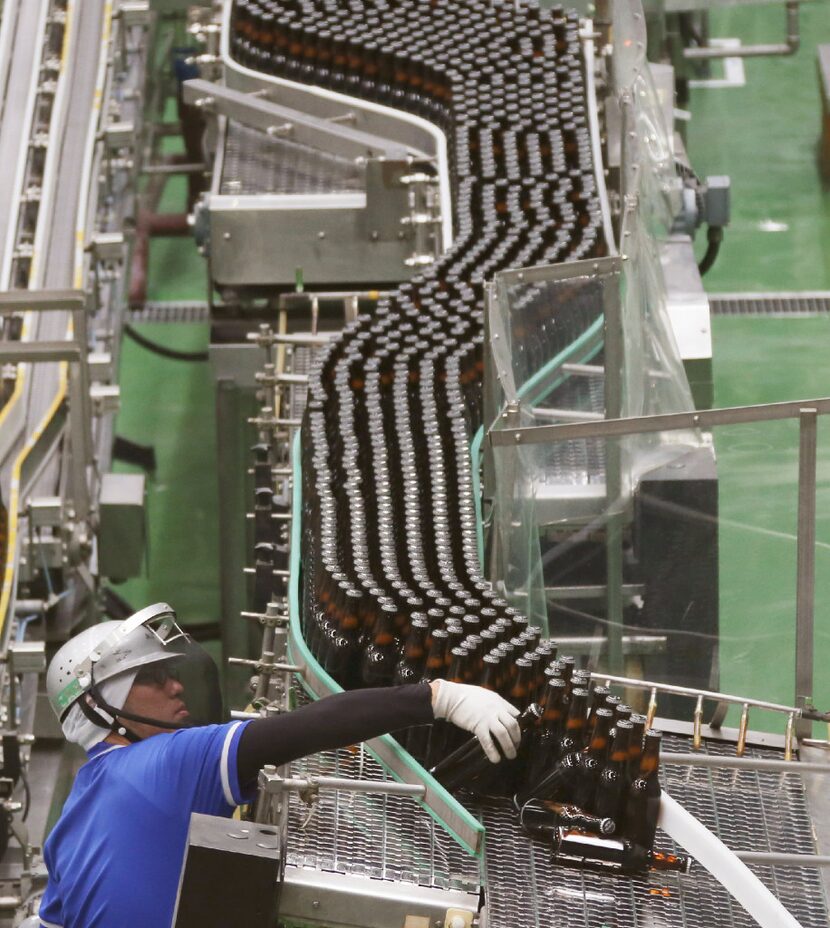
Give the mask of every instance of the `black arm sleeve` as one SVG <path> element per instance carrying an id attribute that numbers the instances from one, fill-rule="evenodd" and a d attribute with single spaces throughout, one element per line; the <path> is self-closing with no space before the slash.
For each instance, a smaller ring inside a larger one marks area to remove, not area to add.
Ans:
<path id="1" fill-rule="evenodd" d="M 237 754 L 238 782 L 245 787 L 256 777 L 260 768 L 267 764 L 280 765 L 315 752 L 348 746 L 395 730 L 432 722 L 434 718 L 431 703 L 431 691 L 428 683 L 355 690 L 326 697 L 288 713 L 254 721 L 248 724 L 240 738 Z"/>

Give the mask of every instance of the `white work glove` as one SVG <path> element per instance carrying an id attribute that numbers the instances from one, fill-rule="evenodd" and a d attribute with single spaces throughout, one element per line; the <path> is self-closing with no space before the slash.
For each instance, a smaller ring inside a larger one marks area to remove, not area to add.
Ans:
<path id="1" fill-rule="evenodd" d="M 501 747 L 504 757 L 515 759 L 522 733 L 516 720 L 520 711 L 496 693 L 478 686 L 454 683 L 439 679 L 438 691 L 433 693 L 432 704 L 435 719 L 444 719 L 476 736 L 489 760 L 496 764 L 503 759 L 495 742 Z"/>

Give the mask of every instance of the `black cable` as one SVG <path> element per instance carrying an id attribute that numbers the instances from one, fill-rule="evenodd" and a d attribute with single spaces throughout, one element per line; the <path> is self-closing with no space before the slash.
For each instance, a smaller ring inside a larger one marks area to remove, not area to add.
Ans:
<path id="1" fill-rule="evenodd" d="M 709 226 L 707 232 L 707 249 L 702 259 L 698 265 L 698 269 L 701 276 L 704 276 L 712 267 L 718 255 L 723 236 L 723 228 L 719 226 Z"/>
<path id="2" fill-rule="evenodd" d="M 108 586 L 103 588 L 102 593 L 103 613 L 113 620 L 122 620 L 127 618 L 137 611 L 127 600 L 111 587 Z"/>
<path id="3" fill-rule="evenodd" d="M 23 784 L 25 797 L 24 804 L 24 808 L 22 816 L 22 821 L 26 821 L 30 810 L 31 802 L 31 792 L 28 780 L 25 771 L 21 768 L 20 775 L 20 779 Z"/>
<path id="4" fill-rule="evenodd" d="M 130 324 L 124 324 L 124 333 L 141 346 L 152 352 L 169 359 L 192 362 L 208 361 L 208 351 L 185 352 L 169 348 L 152 341 L 141 335 Z"/>

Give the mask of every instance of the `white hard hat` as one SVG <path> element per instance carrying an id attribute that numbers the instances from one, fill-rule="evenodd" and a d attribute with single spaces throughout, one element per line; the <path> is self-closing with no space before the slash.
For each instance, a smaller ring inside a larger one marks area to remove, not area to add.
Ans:
<path id="1" fill-rule="evenodd" d="M 175 611 L 166 603 L 157 603 L 139 611 L 125 620 L 103 622 L 76 635 L 58 650 L 48 667 L 46 685 L 49 702 L 61 723 L 72 705 L 78 704 L 89 719 L 95 724 L 125 733 L 122 725 L 115 722 L 116 717 L 153 725 L 161 728 L 174 729 L 221 720 L 222 712 L 217 670 L 212 658 L 177 625 Z M 191 720 L 185 723 L 173 724 L 129 713 L 120 706 L 111 706 L 98 687 L 105 682 L 150 665 L 176 660 L 176 668 L 185 684 L 188 707 L 191 711 Z M 93 712 L 81 697 L 91 695 L 97 708 L 108 714 L 111 718 Z"/>
<path id="2" fill-rule="evenodd" d="M 89 628 L 70 639 L 57 651 L 48 668 L 46 684 L 48 700 L 60 721 L 70 706 L 93 686 L 124 672 L 146 665 L 179 657 L 179 653 L 171 650 L 169 645 L 183 634 L 176 623 L 174 610 L 167 603 L 158 603 L 137 612 L 126 620 L 104 622 Z"/>

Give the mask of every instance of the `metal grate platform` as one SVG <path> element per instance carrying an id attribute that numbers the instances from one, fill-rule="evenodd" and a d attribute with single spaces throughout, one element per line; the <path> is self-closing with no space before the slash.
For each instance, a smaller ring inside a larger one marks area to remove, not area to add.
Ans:
<path id="1" fill-rule="evenodd" d="M 229 121 L 226 139 L 220 193 L 225 195 L 278 194 L 306 194 L 362 191 L 364 187 L 362 171 L 353 161 L 332 155 L 286 139 L 270 137 L 263 132 Z"/>
<path id="2" fill-rule="evenodd" d="M 398 881 L 441 889 L 455 889 L 476 892 L 480 884 L 478 860 L 468 854 L 410 797 L 322 791 L 315 811 L 306 827 L 302 827 L 309 809 L 293 794 L 290 805 L 287 865 L 382 880 Z M 292 776 L 330 776 L 378 780 L 392 779 L 362 745 L 358 748 L 324 753 L 295 762 L 291 767 Z"/>
<path id="3" fill-rule="evenodd" d="M 808 317 L 830 315 L 830 291 L 805 291 L 799 292 L 765 293 L 721 293 L 708 295 L 712 313 L 716 315 L 745 316 L 753 316 Z"/>
<path id="4" fill-rule="evenodd" d="M 488 909 L 487 928 L 514 928 L 518 925 L 570 928 L 754 928 L 755 922 L 707 871 L 695 863 L 690 874 L 651 874 L 640 877 L 612 877 L 552 865 L 549 846 L 528 839 L 517 826 L 515 813 L 507 800 L 476 802 L 467 797 L 465 803 L 487 828 L 483 879 Z M 287 865 L 446 889 L 477 890 L 480 867 L 413 800 L 401 797 L 324 793 L 306 828 L 307 807 L 295 796 L 291 801 Z M 689 750 L 689 739 L 666 735 L 662 782 L 667 791 L 735 850 L 814 853 L 811 825 L 800 775 L 692 767 L 669 764 L 668 753 Z M 805 928 L 827 928 L 828 913 L 819 870 L 812 868 L 753 866 L 754 871 Z M 321 754 L 292 764 L 293 775 L 324 775 L 387 780 L 384 769 L 362 748 Z M 705 753 L 731 755 L 735 746 L 705 742 Z M 782 751 L 751 747 L 746 756 L 782 758 Z M 680 851 L 662 832 L 658 832 L 658 848 Z"/>
<path id="5" fill-rule="evenodd" d="M 757 924 L 699 864 L 688 874 L 652 874 L 641 877 L 610 877 L 551 865 L 549 848 L 524 836 L 515 825 L 515 812 L 505 803 L 488 802 L 476 810 L 486 828 L 486 881 L 489 916 L 488 928 L 514 928 L 518 925 L 553 926 L 560 928 L 652 928 L 659 925 L 668 928 L 752 928 Z M 661 781 L 668 792 L 735 850 L 776 851 L 791 853 L 815 853 L 801 777 L 789 774 L 695 768 L 668 764 L 666 755 Z M 808 868 L 753 866 L 753 870 L 805 928 L 827 928 L 828 914 L 819 870 Z M 689 740 L 667 735 L 664 741 L 666 751 L 687 751 Z M 748 748 L 747 756 L 782 758 L 782 751 Z M 734 745 L 705 745 L 707 754 L 734 754 Z M 680 850 L 660 831 L 656 845 L 667 850 Z"/>

